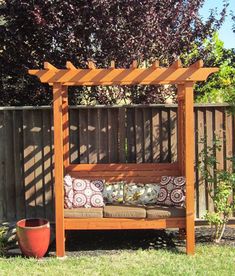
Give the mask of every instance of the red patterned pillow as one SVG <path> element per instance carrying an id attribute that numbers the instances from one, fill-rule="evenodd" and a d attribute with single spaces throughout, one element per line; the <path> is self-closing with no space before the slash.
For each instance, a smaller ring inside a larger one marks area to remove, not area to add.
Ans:
<path id="1" fill-rule="evenodd" d="M 102 192 L 104 187 L 104 181 L 102 180 L 94 180 L 94 181 L 83 179 L 74 179 L 73 182 L 73 190 L 74 194 L 73 199 L 73 208 L 78 208 L 83 207 L 87 208 L 94 207 L 103 207 L 104 205 Z"/>
<path id="2" fill-rule="evenodd" d="M 70 175 L 66 175 L 64 178 L 64 208 L 69 208 L 69 209 L 73 207 L 73 195 L 74 197 L 73 188 L 73 180 L 71 176 Z"/>
<path id="3" fill-rule="evenodd" d="M 185 206 L 185 186 L 186 180 L 185 182 L 185 177 L 180 177 L 164 176 L 161 178 L 160 189 L 157 200 L 159 205 L 174 206 Z"/>

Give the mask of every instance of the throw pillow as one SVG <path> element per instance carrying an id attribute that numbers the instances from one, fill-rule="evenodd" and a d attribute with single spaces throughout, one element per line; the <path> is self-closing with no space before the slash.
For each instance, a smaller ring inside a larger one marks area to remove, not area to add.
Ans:
<path id="1" fill-rule="evenodd" d="M 64 178 L 64 208 L 69 209 L 73 207 L 73 195 L 74 197 L 73 188 L 73 180 L 71 176 L 70 175 L 66 175 Z"/>
<path id="2" fill-rule="evenodd" d="M 123 203 L 123 197 L 124 181 L 118 181 L 120 182 L 105 183 L 103 193 L 104 202 L 110 204 L 118 204 Z"/>
<path id="3" fill-rule="evenodd" d="M 158 194 L 160 189 L 159 185 L 154 183 L 148 184 L 133 183 L 129 184 L 125 184 L 124 187 L 124 200 L 125 204 L 136 205 L 144 205 L 155 204 L 157 201 Z"/>
<path id="4" fill-rule="evenodd" d="M 73 182 L 73 189 L 74 193 L 73 202 L 73 207 L 76 208 L 83 207 L 87 208 L 94 207 L 100 207 L 104 206 L 103 198 L 102 193 L 104 185 L 104 181 L 102 180 L 96 180 L 78 179 L 74 179 Z"/>
<path id="5" fill-rule="evenodd" d="M 181 177 L 163 176 L 161 179 L 160 187 L 160 191 L 158 196 L 157 201 L 159 205 L 174 206 L 182 206 L 182 208 L 185 204 L 185 184 L 186 182 L 185 177 L 179 176 Z"/>

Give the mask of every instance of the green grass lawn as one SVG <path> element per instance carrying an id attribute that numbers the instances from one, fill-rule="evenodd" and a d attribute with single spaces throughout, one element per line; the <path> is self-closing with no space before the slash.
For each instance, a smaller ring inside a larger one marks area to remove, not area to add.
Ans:
<path id="1" fill-rule="evenodd" d="M 87 275 L 168 275 L 218 275 L 222 276 L 227 275 L 235 275 L 235 248 L 228 246 L 204 245 L 197 245 L 195 256 L 187 256 L 182 253 L 173 252 L 169 250 L 140 250 L 129 252 L 120 250 L 120 254 L 114 254 L 97 256 L 69 257 L 63 260 L 60 260 L 54 257 L 44 258 L 43 260 L 27 259 L 20 257 L 4 258 L 0 258 L 0 275 Z"/>

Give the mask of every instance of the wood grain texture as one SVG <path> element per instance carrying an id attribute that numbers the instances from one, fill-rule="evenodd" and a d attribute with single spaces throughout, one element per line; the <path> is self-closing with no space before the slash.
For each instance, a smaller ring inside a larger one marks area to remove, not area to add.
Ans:
<path id="1" fill-rule="evenodd" d="M 53 99 L 54 121 L 54 149 L 55 161 L 54 159 L 55 167 L 55 171 L 54 175 L 55 181 L 55 215 L 56 221 L 55 219 L 56 225 L 56 255 L 59 257 L 63 257 L 65 254 L 65 245 L 64 240 L 65 236 L 64 225 L 64 194 L 63 179 L 64 175 L 63 166 L 63 125 L 62 102 L 62 85 L 58 83 L 53 85 Z"/>

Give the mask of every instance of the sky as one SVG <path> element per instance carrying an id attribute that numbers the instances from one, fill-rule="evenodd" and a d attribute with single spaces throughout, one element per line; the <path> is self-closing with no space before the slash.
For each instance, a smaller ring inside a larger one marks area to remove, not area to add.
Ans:
<path id="1" fill-rule="evenodd" d="M 228 0 L 229 4 L 228 10 L 228 14 L 220 30 L 219 31 L 219 37 L 223 42 L 224 40 L 224 47 L 227 48 L 235 48 L 235 33 L 232 32 L 232 25 L 233 23 L 231 19 L 230 11 L 234 11 L 233 12 L 235 16 L 235 0 Z M 200 13 L 203 18 L 207 18 L 210 12 L 210 9 L 213 9 L 217 7 L 218 13 L 222 10 L 223 5 L 223 1 L 221 0 L 206 0 L 204 5 L 200 12 Z"/>

